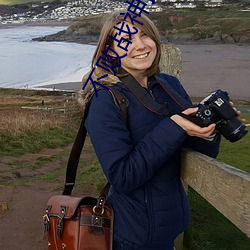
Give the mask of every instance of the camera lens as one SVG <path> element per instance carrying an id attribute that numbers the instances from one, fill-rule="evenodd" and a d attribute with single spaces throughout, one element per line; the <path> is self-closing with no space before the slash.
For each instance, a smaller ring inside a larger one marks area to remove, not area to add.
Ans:
<path id="1" fill-rule="evenodd" d="M 229 120 L 225 121 L 217 126 L 218 131 L 228 140 L 231 142 L 235 142 L 239 140 L 248 133 L 248 131 L 246 127 L 238 118 L 236 118 Z"/>
<path id="2" fill-rule="evenodd" d="M 245 125 L 244 124 L 240 124 L 242 125 L 234 131 L 230 136 L 229 134 L 228 140 L 231 142 L 235 142 L 239 140 L 248 133 L 248 131 Z"/>

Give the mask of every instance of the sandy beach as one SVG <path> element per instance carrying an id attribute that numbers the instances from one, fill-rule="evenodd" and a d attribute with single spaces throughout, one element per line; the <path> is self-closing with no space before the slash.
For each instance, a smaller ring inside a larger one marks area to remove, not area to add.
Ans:
<path id="1" fill-rule="evenodd" d="M 250 73 L 250 46 L 244 45 L 226 44 L 228 45 L 200 45 L 192 44 L 190 45 L 176 45 L 182 52 L 182 68 L 181 81 L 190 96 L 195 97 L 205 97 L 211 92 L 217 89 L 221 89 L 228 92 L 231 98 L 233 99 L 250 101 L 250 79 L 249 81 Z M 77 82 L 61 83 L 50 85 L 42 86 L 42 88 L 52 88 L 78 91 L 81 87 L 81 81 Z"/>
<path id="2" fill-rule="evenodd" d="M 202 97 L 217 89 L 221 89 L 227 91 L 232 99 L 245 100 L 250 101 L 250 46 L 244 45 L 226 44 L 228 45 L 178 45 L 183 54 L 183 58 L 181 82 L 191 96 L 196 97 L 194 96 Z"/>

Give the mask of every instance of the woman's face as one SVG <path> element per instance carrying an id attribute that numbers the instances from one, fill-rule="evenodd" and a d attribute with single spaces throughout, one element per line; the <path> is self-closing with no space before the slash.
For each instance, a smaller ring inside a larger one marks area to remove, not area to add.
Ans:
<path id="1" fill-rule="evenodd" d="M 138 27 L 138 33 L 131 35 L 131 41 L 132 43 L 128 45 L 127 49 L 128 51 L 118 47 L 118 42 L 114 41 L 112 47 L 115 51 L 120 57 L 127 53 L 127 55 L 121 59 L 121 64 L 124 69 L 132 75 L 137 75 L 141 73 L 142 74 L 149 68 L 150 68 L 156 56 L 157 50 L 155 42 L 148 36 Z M 118 34 L 115 38 L 119 40 L 123 37 L 129 40 L 129 34 L 128 34 L 122 32 L 120 36 Z M 125 22 L 123 30 L 127 31 L 126 24 L 128 25 L 131 32 L 135 32 L 131 23 Z M 123 47 L 125 47 L 127 43 L 125 40 L 123 44 L 120 45 Z M 121 29 L 122 23 L 116 26 Z M 119 33 L 119 31 L 116 32 Z"/>

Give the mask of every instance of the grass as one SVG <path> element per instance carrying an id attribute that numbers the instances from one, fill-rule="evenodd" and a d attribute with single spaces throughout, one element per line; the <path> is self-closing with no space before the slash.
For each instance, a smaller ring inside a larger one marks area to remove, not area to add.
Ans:
<path id="1" fill-rule="evenodd" d="M 192 189 L 189 189 L 188 195 L 192 210 L 192 221 L 188 229 L 186 230 L 184 238 L 184 250 L 236 250 L 246 250 L 250 249 L 250 239 L 235 226 L 204 199 Z M 220 152 L 217 158 L 218 160 L 226 163 L 250 173 L 250 157 L 249 153 L 250 147 L 250 132 L 244 137 L 235 143 L 231 143 L 223 138 L 221 143 Z M 243 113 L 242 117 L 246 118 L 249 124 L 250 118 L 250 114 Z M 247 110 L 244 106 L 241 110 Z"/>
<path id="2" fill-rule="evenodd" d="M 237 37 L 244 35 L 249 31 L 250 23 L 250 18 L 248 13 L 242 11 L 234 10 L 221 10 L 217 9 L 211 10 L 205 10 L 201 11 L 196 9 L 197 10 L 173 10 L 166 12 L 154 13 L 150 13 L 150 18 L 154 21 L 160 32 L 163 37 L 169 32 L 171 33 L 172 31 L 177 32 L 180 34 L 185 34 L 194 35 L 194 39 L 200 39 L 211 38 L 215 36 L 218 32 L 224 34 L 232 36 L 237 40 Z"/>
<path id="3" fill-rule="evenodd" d="M 44 148 L 66 145 L 72 142 L 75 136 L 79 123 L 79 118 L 77 122 L 69 123 L 72 119 L 62 118 L 47 113 L 39 120 L 40 113 L 23 111 L 17 109 L 18 105 L 29 105 L 40 101 L 41 97 L 33 92 L 27 92 L 21 93 L 16 90 L 0 90 L 0 105 L 6 102 L 8 96 L 9 104 L 4 107 L 0 108 L 0 155 L 21 155 L 27 152 L 33 152 L 35 153 Z M 192 221 L 184 236 L 184 250 L 246 250 L 250 249 L 250 239 L 246 236 L 197 193 L 191 189 L 188 194 L 192 209 Z M 106 183 L 106 179 L 91 146 L 84 147 L 83 155 L 85 158 L 80 160 L 76 183 L 76 188 L 87 190 L 96 195 Z M 250 173 L 250 156 L 249 152 L 250 144 L 250 134 L 249 134 L 237 142 L 231 143 L 224 139 L 222 141 L 218 160 L 244 170 Z M 39 157 L 32 163 L 21 164 L 15 163 L 16 168 L 12 168 L 12 174 L 16 175 L 18 179 L 18 183 L 29 181 L 24 178 L 22 179 L 19 171 L 23 168 L 36 170 L 63 158 L 65 158 L 66 154 L 56 154 L 46 157 Z M 65 175 L 65 171 L 66 163 L 62 163 L 58 168 L 52 169 L 45 174 L 31 178 L 31 181 L 52 182 L 56 183 L 58 190 L 62 188 L 57 180 Z M 43 93 L 43 97 L 48 105 L 54 102 L 58 105 L 62 105 L 65 100 L 64 96 L 56 95 L 52 97 L 48 94 Z M 243 112 L 242 116 L 250 122 L 249 106 L 242 106 L 239 107 Z M 13 106 L 15 111 L 9 114 L 9 110 L 13 110 Z M 1 102 L 4 98 L 5 102 Z"/>
<path id="4" fill-rule="evenodd" d="M 91 162 L 85 161 L 87 160 L 81 161 L 79 163 L 81 167 L 78 172 L 77 178 L 76 180 L 77 186 L 79 186 L 88 187 L 90 182 L 96 196 L 100 192 L 107 182 L 107 180 L 98 161 L 96 157 L 93 157 L 92 161 Z"/>
<path id="5" fill-rule="evenodd" d="M 250 157 L 249 153 L 250 147 L 250 133 L 249 133 L 240 140 L 234 143 L 231 143 L 223 138 L 222 140 L 219 154 L 217 158 L 218 160 L 231 165 L 235 167 L 243 170 L 249 173 L 250 173 Z M 250 114 L 248 113 L 249 114 L 242 113 L 241 117 L 244 117 L 247 121 L 247 123 L 250 123 Z"/>
<path id="6" fill-rule="evenodd" d="M 23 169 L 23 168 L 35 170 L 39 169 L 45 165 L 49 164 L 47 163 L 52 163 L 56 160 L 61 159 L 61 158 L 66 156 L 66 154 L 59 153 L 49 156 L 41 156 L 36 159 L 32 162 L 31 163 L 19 162 L 17 161 L 11 164 L 15 166 L 15 169 Z"/>
<path id="7" fill-rule="evenodd" d="M 188 194 L 191 205 L 192 211 L 192 221 L 185 233 L 184 238 L 184 250 L 250 250 L 250 239 L 244 234 L 213 207 L 210 204 L 194 191 L 191 189 Z"/>
<path id="8" fill-rule="evenodd" d="M 75 134 L 76 129 L 74 129 L 72 124 L 71 129 L 67 129 L 68 124 L 62 122 L 64 121 L 59 121 L 53 117 L 30 114 L 17 113 L 12 116 L 1 116 L 0 135 L 0 154 L 18 156 L 28 152 L 33 153 L 37 152 L 44 148 L 53 148 L 66 145 L 73 141 Z"/>
<path id="9" fill-rule="evenodd" d="M 232 143 L 228 141 L 223 138 L 221 144 L 219 155 L 218 154 L 217 160 L 222 161 L 235 167 L 243 170 L 249 173 L 250 173 L 250 157 L 249 153 L 250 147 L 250 133 L 249 133 L 240 140 L 234 143 Z M 239 110 L 242 110 L 242 118 L 244 118 L 248 121 L 245 123 L 250 123 L 250 113 L 244 113 L 244 110 L 249 110 L 245 107 L 241 107 L 243 108 L 239 108 Z"/>
<path id="10" fill-rule="evenodd" d="M 237 142 L 233 145 L 229 142 L 224 139 L 222 141 L 220 152 L 218 157 L 217 158 L 218 160 L 231 165 L 235 167 L 243 170 L 249 173 L 250 173 L 250 161 L 249 157 L 250 145 L 250 135 L 249 133 L 243 138 Z"/>
<path id="11" fill-rule="evenodd" d="M 66 145 L 73 141 L 80 118 L 80 114 L 76 112 L 76 120 L 70 116 L 54 112 L 35 110 L 31 110 L 21 109 L 22 106 L 41 107 L 41 100 L 44 100 L 45 107 L 64 107 L 65 103 L 67 103 L 68 107 L 77 107 L 76 99 L 70 96 L 65 97 L 63 92 L 59 93 L 48 92 L 46 91 L 41 95 L 37 92 L 30 90 L 31 91 L 4 89 L 0 89 L 0 155 L 7 155 L 18 156 L 28 152 L 37 152 L 45 147 L 52 148 Z M 73 114 L 76 111 L 72 111 Z"/>

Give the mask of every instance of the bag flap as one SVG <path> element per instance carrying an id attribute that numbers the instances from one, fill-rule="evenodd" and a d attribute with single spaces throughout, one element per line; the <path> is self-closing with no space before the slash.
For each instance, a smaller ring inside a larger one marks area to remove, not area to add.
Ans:
<path id="1" fill-rule="evenodd" d="M 61 216 L 62 212 L 62 208 L 63 209 L 65 214 L 64 216 L 65 218 L 69 218 L 73 216 L 80 205 L 89 205 L 93 206 L 96 205 L 97 199 L 92 197 L 77 197 L 65 195 L 53 195 L 48 201 L 46 207 L 46 213 L 51 216 Z"/>

